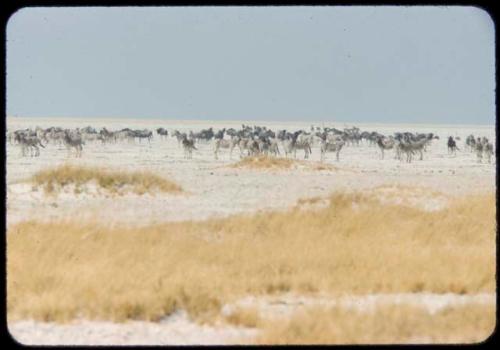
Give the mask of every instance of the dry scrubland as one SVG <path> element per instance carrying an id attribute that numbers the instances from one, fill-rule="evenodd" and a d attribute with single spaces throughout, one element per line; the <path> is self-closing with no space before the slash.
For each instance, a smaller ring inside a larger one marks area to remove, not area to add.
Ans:
<path id="1" fill-rule="evenodd" d="M 151 143 L 87 144 L 77 164 L 68 165 L 67 150 L 50 144 L 38 158 L 21 157 L 17 147 L 7 144 L 8 215 L 7 244 L 7 315 L 12 335 L 29 343 L 70 343 L 76 339 L 83 344 L 100 344 L 105 334 L 110 344 L 132 344 L 127 332 L 134 332 L 135 340 L 149 344 L 227 343 L 230 325 L 242 326 L 241 332 L 260 330 L 250 342 L 258 344 L 313 343 L 476 342 L 488 337 L 494 326 L 495 303 L 480 304 L 475 297 L 480 293 L 495 294 L 495 164 L 478 164 L 474 154 L 460 151 L 455 158 L 447 153 L 445 136 L 457 134 L 464 140 L 469 133 L 495 138 L 492 128 L 441 128 L 423 125 L 418 132 L 438 132 L 442 139 L 434 141 L 421 162 L 402 163 L 387 154 L 381 161 L 378 148 L 367 145 L 344 147 L 338 163 L 331 158 L 320 164 L 317 146 L 310 159 L 251 157 L 233 162 L 227 152 L 214 161 L 212 144 L 200 144 L 192 159 L 185 159 L 176 139 L 163 140 L 155 136 Z M 344 296 L 357 296 L 363 300 L 382 295 L 390 301 L 356 312 L 341 305 L 310 309 L 319 299 L 339 300 Z M 275 319 L 277 307 L 254 307 L 260 303 L 240 303 L 248 298 L 284 300 L 285 318 Z M 100 126 L 148 128 L 163 126 L 164 122 L 114 121 L 99 121 Z M 428 291 L 453 302 L 433 315 L 423 298 Z M 168 125 L 186 132 L 221 124 L 180 123 Z M 54 121 L 48 118 L 45 127 L 65 122 L 67 127 L 94 125 L 94 121 Z M 372 128 L 383 133 L 406 130 L 406 126 L 381 126 Z M 315 301 L 302 307 L 287 294 Z M 222 332 L 200 338 L 202 326 Z M 396 303 L 398 293 L 406 293 L 413 302 Z M 198 324 L 178 316 L 185 309 Z M 28 120 L 14 127 L 32 126 L 39 122 Z M 113 326 L 93 320 L 114 320 Z M 309 128 L 304 124 L 285 127 Z M 138 320 L 131 329 L 128 320 Z M 227 314 L 227 306 L 238 306 Z"/>
<path id="2" fill-rule="evenodd" d="M 221 305 L 243 296 L 295 291 L 301 293 L 325 292 L 335 294 L 345 293 L 354 294 L 408 292 L 462 293 L 495 292 L 495 199 L 493 194 L 475 196 L 457 200 L 444 210 L 431 212 L 399 205 L 381 204 L 375 197 L 359 193 L 336 193 L 330 197 L 328 206 L 314 211 L 300 209 L 300 205 L 287 212 L 272 212 L 196 222 L 170 223 L 135 229 L 122 227 L 105 228 L 93 223 L 57 222 L 47 224 L 27 222 L 11 226 L 7 235 L 7 311 L 10 320 L 31 318 L 47 321 L 67 321 L 77 317 L 123 321 L 128 319 L 157 320 L 179 308 L 184 309 L 199 322 L 211 322 L 219 318 Z M 304 316 L 306 321 L 293 320 L 286 326 L 293 328 L 294 332 L 277 329 L 262 338 L 262 342 L 296 341 L 313 327 L 315 332 L 327 332 L 333 321 L 315 327 L 306 319 L 317 316 Z M 410 322 L 425 323 L 424 333 L 432 336 L 442 327 L 454 327 L 445 315 L 431 322 L 430 317 L 417 312 Z M 363 317 L 344 314 L 346 326 L 338 341 L 349 341 L 349 324 Z M 392 309 L 380 311 L 390 325 L 404 314 Z M 367 335 L 367 342 L 387 339 L 398 329 L 390 328 L 379 337 Z M 322 319 L 337 319 L 334 313 L 321 315 Z M 358 327 L 370 327 L 371 316 Z M 466 318 L 462 327 L 471 328 Z M 491 322 L 482 319 L 481 325 Z M 489 319 L 488 313 L 479 313 Z"/>
<path id="3" fill-rule="evenodd" d="M 32 176 L 31 180 L 35 187 L 42 187 L 46 193 L 54 193 L 66 186 L 74 186 L 75 193 L 82 192 L 81 186 L 88 184 L 94 183 L 100 188 L 112 193 L 121 194 L 129 190 L 137 194 L 160 192 L 172 192 L 177 193 L 182 191 L 181 187 L 173 182 L 157 175 L 149 171 L 129 171 L 111 170 L 100 167 L 94 167 L 65 164 L 60 166 L 39 171 Z"/>

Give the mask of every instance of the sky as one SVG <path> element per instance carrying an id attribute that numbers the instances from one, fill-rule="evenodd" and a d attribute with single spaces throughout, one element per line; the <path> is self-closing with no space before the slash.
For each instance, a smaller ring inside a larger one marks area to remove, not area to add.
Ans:
<path id="1" fill-rule="evenodd" d="M 16 117 L 141 118 L 187 120 L 328 121 L 382 123 L 495 124 L 495 25 L 488 13 L 477 7 L 428 7 L 292 6 L 288 7 L 120 7 L 24 8 L 13 14 L 7 25 L 7 115 Z"/>

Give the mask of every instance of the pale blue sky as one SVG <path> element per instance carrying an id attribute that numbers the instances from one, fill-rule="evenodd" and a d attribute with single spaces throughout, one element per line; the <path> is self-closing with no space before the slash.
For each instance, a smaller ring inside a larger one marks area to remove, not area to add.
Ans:
<path id="1" fill-rule="evenodd" d="M 495 42 L 494 24 L 486 11 L 473 7 L 317 7 L 221 7 L 25 8 L 15 13 L 7 24 L 7 115 L 27 117 L 113 117 L 218 120 L 321 121 L 463 124 L 495 124 Z"/>

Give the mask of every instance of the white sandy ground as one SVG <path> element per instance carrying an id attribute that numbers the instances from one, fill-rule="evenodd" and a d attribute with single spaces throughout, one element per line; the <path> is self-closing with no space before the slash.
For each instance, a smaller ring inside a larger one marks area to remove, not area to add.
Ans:
<path id="1" fill-rule="evenodd" d="M 432 132 L 440 136 L 424 154 L 424 161 L 416 160 L 410 164 L 395 160 L 393 151 L 386 152 L 385 159 L 381 160 L 378 148 L 366 145 L 345 147 L 340 154 L 340 161 L 336 162 L 333 154 L 328 155 L 326 162 L 335 166 L 337 170 L 320 170 L 296 169 L 289 171 L 263 171 L 231 168 L 227 167 L 239 159 L 237 148 L 231 161 L 227 150 L 222 150 L 218 160 L 214 160 L 212 144 L 199 144 L 191 159 L 184 159 L 182 150 L 175 139 L 162 140 L 155 132 L 152 143 L 86 144 L 81 158 L 68 157 L 67 149 L 51 144 L 41 151 L 41 157 L 21 157 L 19 147 L 7 145 L 7 224 L 30 219 L 49 221 L 61 219 L 91 220 L 109 225 L 121 224 L 138 225 L 180 220 L 200 220 L 262 210 L 284 210 L 296 204 L 299 198 L 324 197 L 337 190 L 348 191 L 358 190 L 375 191 L 382 201 L 418 206 L 426 210 L 438 210 L 446 205 L 448 199 L 455 196 L 495 190 L 495 158 L 491 164 L 477 163 L 475 154 L 464 151 L 464 142 L 467 135 L 485 136 L 495 143 L 494 126 L 466 126 L 355 124 L 363 131 L 377 131 L 388 135 L 396 131 Z M 80 320 L 68 325 L 22 321 L 9 323 L 9 329 L 16 339 L 25 344 L 222 344 L 243 342 L 256 335 L 257 330 L 225 325 L 200 326 L 190 321 L 185 313 L 180 312 L 159 323 L 131 322 L 120 324 Z M 46 196 L 41 190 L 33 191 L 32 185 L 24 181 L 39 170 L 66 162 L 134 170 L 147 169 L 173 180 L 183 187 L 187 193 L 176 195 L 127 195 L 116 197 L 99 194 L 95 186 L 89 185 L 83 194 L 76 195 L 70 188 L 56 196 Z M 327 297 L 309 298 L 289 295 L 281 296 L 281 303 L 272 298 L 255 298 L 251 296 L 224 308 L 222 312 L 229 312 L 234 306 L 258 306 L 265 317 L 288 315 L 304 306 L 315 304 L 326 305 L 338 303 L 347 307 L 357 305 L 367 311 L 378 302 L 411 303 L 427 308 L 433 312 L 444 305 L 455 305 L 471 302 L 491 303 L 494 307 L 495 295 L 440 295 L 413 294 L 409 295 L 371 295 L 333 300 Z M 195 131 L 213 126 L 215 130 L 225 127 L 240 127 L 242 122 L 192 122 L 114 119 L 35 119 L 7 118 L 8 130 L 39 126 L 84 127 L 88 125 L 98 128 L 105 126 L 112 131 L 126 127 L 151 130 L 162 127 L 172 130 Z M 265 125 L 275 130 L 285 128 L 289 130 L 303 129 L 309 130 L 311 123 L 253 123 L 248 125 Z M 447 136 L 459 136 L 458 147 L 462 149 L 455 157 L 448 155 L 446 145 Z M 313 149 L 312 161 L 319 162 L 319 149 L 316 145 Z M 325 200 L 303 206 L 308 209 L 325 205 Z M 329 123 L 324 125 L 340 128 L 353 126 L 340 123 Z M 302 159 L 303 153 L 298 151 L 297 158 Z"/>
<path id="2" fill-rule="evenodd" d="M 433 314 L 447 307 L 464 305 L 469 303 L 482 304 L 496 304 L 496 296 L 493 294 L 484 293 L 472 295 L 460 295 L 452 293 L 441 294 L 425 293 L 376 294 L 366 295 L 347 295 L 337 298 L 326 295 L 303 296 L 290 293 L 281 295 L 264 297 L 259 297 L 249 296 L 239 300 L 233 304 L 223 306 L 222 313 L 227 316 L 237 309 L 256 308 L 261 316 L 265 318 L 288 318 L 294 313 L 304 308 L 319 307 L 324 308 L 337 306 L 354 310 L 360 312 L 372 312 L 380 305 L 392 305 L 405 304 L 423 308 L 430 313 Z"/>
<path id="3" fill-rule="evenodd" d="M 460 136 L 459 147 L 463 149 L 463 143 L 467 135 L 485 136 L 494 141 L 494 127 L 398 126 L 373 126 L 365 125 L 361 130 L 385 132 L 404 131 L 435 132 L 440 136 L 424 155 L 424 160 L 408 164 L 394 159 L 392 151 L 386 153 L 385 159 L 381 160 L 378 148 L 366 145 L 345 147 L 341 153 L 339 162 L 335 162 L 333 153 L 328 155 L 326 162 L 334 165 L 339 169 L 318 171 L 303 169 L 288 171 L 260 171 L 228 168 L 228 165 L 240 159 L 236 149 L 231 161 L 227 150 L 223 150 L 218 160 L 214 160 L 212 144 L 199 144 L 199 151 L 195 151 L 192 159 L 184 159 L 182 150 L 174 139 L 163 140 L 156 134 L 150 145 L 146 142 L 108 144 L 103 146 L 98 143 L 86 145 L 82 158 L 68 157 L 68 152 L 64 148 L 51 144 L 41 151 L 41 157 L 20 157 L 20 147 L 7 145 L 7 185 L 8 224 L 31 217 L 41 220 L 52 220 L 69 216 L 75 219 L 93 219 L 112 224 L 142 225 L 157 222 L 179 220 L 201 220 L 212 217 L 272 209 L 285 209 L 294 204 L 300 198 L 329 195 L 333 190 L 351 190 L 368 189 L 383 185 L 391 187 L 398 184 L 414 187 L 428 187 L 453 196 L 467 193 L 493 190 L 495 178 L 495 164 L 477 163 L 475 155 L 469 152 L 458 152 L 455 158 L 447 154 L 446 141 L 447 135 Z M 187 191 L 184 195 L 128 195 L 118 198 L 112 197 L 65 194 L 55 197 L 46 197 L 32 191 L 30 186 L 15 183 L 28 178 L 38 170 L 63 163 L 90 164 L 123 169 L 147 169 L 176 181 Z M 113 130 L 124 127 L 153 129 L 162 125 L 168 129 L 198 130 L 212 126 L 216 129 L 231 125 L 208 122 L 184 124 L 164 122 L 155 124 L 149 121 L 135 122 L 126 120 L 112 121 L 85 120 L 77 122 L 70 120 L 10 120 L 7 121 L 9 130 L 27 127 L 58 125 L 70 127 L 91 125 L 97 128 L 103 126 Z M 274 126 L 291 130 L 301 127 L 308 130 L 309 123 L 292 125 L 285 124 Z M 316 145 L 313 149 L 312 160 L 319 161 L 319 149 Z M 298 158 L 302 158 L 304 153 L 298 152 Z M 335 127 L 343 127 L 338 124 L 332 123 Z M 238 123 L 231 126 L 239 127 Z"/>
<path id="4" fill-rule="evenodd" d="M 63 325 L 30 321 L 22 321 L 9 324 L 9 331 L 17 341 L 27 345 L 152 345 L 219 345 L 239 343 L 254 337 L 258 334 L 257 330 L 243 327 L 199 325 L 191 321 L 185 311 L 179 311 L 161 321 L 156 323 L 151 322 L 131 321 L 121 324 L 99 321 L 87 321 L 83 320 Z"/>

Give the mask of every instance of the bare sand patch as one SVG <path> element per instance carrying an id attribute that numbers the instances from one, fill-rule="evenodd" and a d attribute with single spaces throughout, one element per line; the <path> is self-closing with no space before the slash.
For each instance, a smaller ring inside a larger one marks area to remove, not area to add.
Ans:
<path id="1" fill-rule="evenodd" d="M 31 320 L 9 323 L 9 331 L 16 340 L 26 345 L 201 345 L 221 345 L 244 342 L 250 342 L 259 332 L 255 329 L 244 327 L 237 327 L 225 324 L 217 325 L 201 325 L 192 321 L 184 311 L 178 311 L 158 322 L 131 321 L 124 323 L 116 323 L 104 321 L 97 321 L 79 320 L 63 325 L 51 322 L 39 322 Z"/>
<path id="2" fill-rule="evenodd" d="M 464 306 L 469 304 L 478 305 L 489 305 L 494 308 L 496 304 L 496 297 L 494 293 L 463 294 L 449 293 L 439 294 L 435 293 L 417 292 L 415 293 L 394 293 L 359 295 L 350 295 L 350 294 L 335 296 L 320 293 L 306 294 L 288 293 L 263 296 L 247 296 L 224 306 L 220 312 L 224 315 L 231 315 L 240 311 L 244 311 L 257 314 L 261 319 L 276 319 L 289 318 L 294 314 L 305 309 L 337 307 L 360 312 L 375 312 L 377 308 L 393 305 L 406 305 L 421 308 L 430 314 L 434 314 L 447 308 Z"/>
<path id="3" fill-rule="evenodd" d="M 400 205 L 418 207 L 424 210 L 431 211 L 439 210 L 445 207 L 449 202 L 451 198 L 450 196 L 438 191 L 423 187 L 417 186 L 389 185 L 385 185 L 376 187 L 369 191 L 375 195 L 382 203 L 388 203 Z"/>

